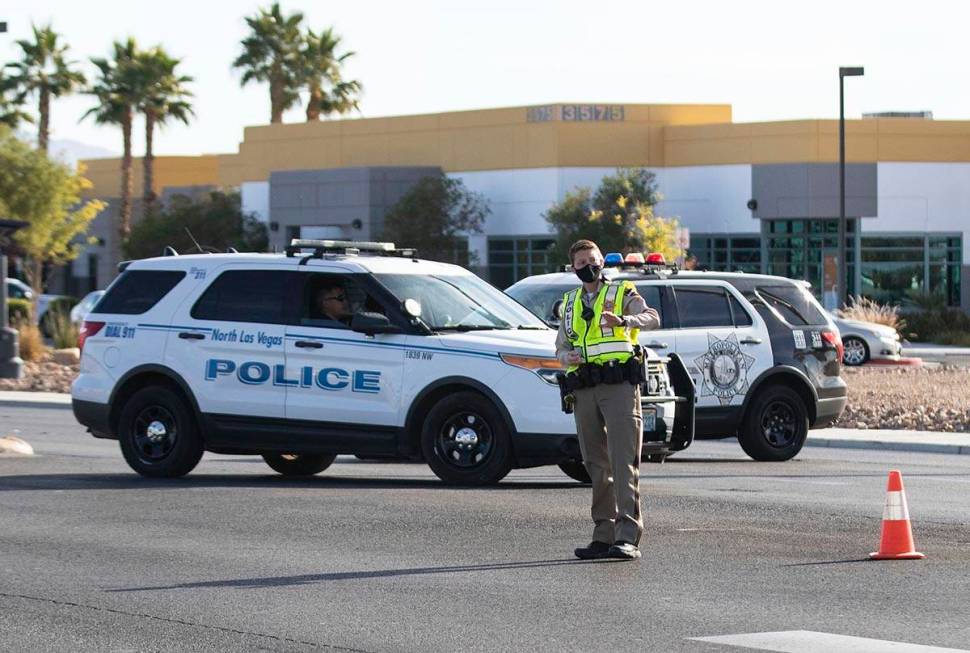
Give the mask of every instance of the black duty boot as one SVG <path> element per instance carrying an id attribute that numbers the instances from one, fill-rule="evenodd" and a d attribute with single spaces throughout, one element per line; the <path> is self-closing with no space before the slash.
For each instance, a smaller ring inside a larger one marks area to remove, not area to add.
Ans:
<path id="1" fill-rule="evenodd" d="M 593 540 L 587 547 L 577 548 L 574 551 L 575 557 L 585 560 L 607 558 L 612 546 L 606 543 Z"/>
<path id="2" fill-rule="evenodd" d="M 641 558 L 641 553 L 638 547 L 634 544 L 622 541 L 618 541 L 610 548 L 606 556 L 610 558 L 631 560 Z"/>

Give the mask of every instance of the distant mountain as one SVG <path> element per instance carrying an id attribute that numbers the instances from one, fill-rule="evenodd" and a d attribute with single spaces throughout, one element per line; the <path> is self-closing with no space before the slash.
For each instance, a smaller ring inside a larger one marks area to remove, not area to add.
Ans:
<path id="1" fill-rule="evenodd" d="M 68 162 L 74 164 L 81 159 L 105 158 L 120 157 L 121 153 L 105 148 L 68 139 L 55 139 L 51 141 L 49 150 L 51 154 Z"/>
<path id="2" fill-rule="evenodd" d="M 67 162 L 72 165 L 76 164 L 78 160 L 84 159 L 120 157 L 122 153 L 101 147 L 69 139 L 52 139 L 49 145 L 49 153 L 53 156 Z M 17 137 L 33 145 L 36 145 L 36 135 L 18 130 Z"/>

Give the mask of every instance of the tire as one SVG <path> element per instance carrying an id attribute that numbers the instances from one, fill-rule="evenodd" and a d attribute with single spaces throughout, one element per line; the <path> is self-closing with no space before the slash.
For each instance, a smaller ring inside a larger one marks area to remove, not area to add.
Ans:
<path id="1" fill-rule="evenodd" d="M 843 340 L 844 349 L 843 354 L 843 364 L 850 367 L 860 366 L 867 362 L 870 358 L 870 354 L 869 349 L 865 341 L 858 337 L 850 336 Z"/>
<path id="2" fill-rule="evenodd" d="M 197 465 L 203 454 L 204 446 L 195 420 L 185 400 L 177 393 L 165 386 L 153 385 L 139 390 L 129 398 L 123 407 L 119 418 L 118 433 L 121 450 L 126 461 L 132 469 L 142 476 L 166 478 L 179 477 L 189 473 Z"/>
<path id="3" fill-rule="evenodd" d="M 746 454 L 756 461 L 782 461 L 791 459 L 802 449 L 808 434 L 809 419 L 807 409 L 801 397 L 792 389 L 785 385 L 761 389 L 752 401 L 746 414 L 739 437 L 739 443 Z"/>
<path id="4" fill-rule="evenodd" d="M 268 466 L 280 474 L 286 476 L 311 476 L 326 470 L 334 461 L 337 456 L 322 454 L 261 454 Z"/>
<path id="5" fill-rule="evenodd" d="M 591 478 L 583 462 L 575 460 L 570 460 L 558 464 L 558 466 L 567 476 L 583 484 L 591 484 Z"/>
<path id="6" fill-rule="evenodd" d="M 437 402 L 427 414 L 421 434 L 421 446 L 424 457 L 432 471 L 445 483 L 456 485 L 475 486 L 495 484 L 507 475 L 512 466 L 511 436 L 507 424 L 494 404 L 483 396 L 473 392 L 460 392 L 446 396 Z"/>

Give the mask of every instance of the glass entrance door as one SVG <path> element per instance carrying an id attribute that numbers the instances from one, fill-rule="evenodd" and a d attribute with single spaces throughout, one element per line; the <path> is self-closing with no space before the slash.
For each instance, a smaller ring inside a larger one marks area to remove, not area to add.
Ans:
<path id="1" fill-rule="evenodd" d="M 766 247 L 766 273 L 796 279 L 803 279 L 812 283 L 812 291 L 827 309 L 837 308 L 838 300 L 837 280 L 840 273 L 838 269 L 838 219 L 833 219 L 766 220 L 762 226 Z M 846 237 L 847 245 L 846 251 L 847 269 L 844 273 L 849 296 L 854 294 L 855 220 L 851 219 L 847 221 Z"/>

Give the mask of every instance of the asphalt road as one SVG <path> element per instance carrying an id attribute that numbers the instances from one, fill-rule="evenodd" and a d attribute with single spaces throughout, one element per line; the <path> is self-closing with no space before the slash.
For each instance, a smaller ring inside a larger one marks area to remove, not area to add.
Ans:
<path id="1" fill-rule="evenodd" d="M 588 490 L 551 467 L 517 471 L 495 489 L 444 488 L 423 465 L 366 463 L 343 457 L 322 476 L 296 482 L 276 475 L 258 459 L 207 455 L 192 475 L 166 483 L 140 478 L 128 470 L 115 443 L 93 439 L 74 423 L 69 410 L 0 407 L 0 435 L 15 433 L 35 446 L 36 457 L 0 457 L 0 651 L 187 651 L 242 650 L 430 651 L 631 650 L 711 652 L 741 649 L 692 639 L 769 631 L 803 630 L 970 650 L 970 457 L 812 448 L 786 464 L 749 462 L 735 442 L 702 442 L 663 465 L 644 465 L 643 500 L 647 526 L 641 562 L 575 562 L 571 548 L 589 541 Z M 887 470 L 902 468 L 918 547 L 929 556 L 924 561 L 880 563 L 864 560 L 878 542 Z"/>

